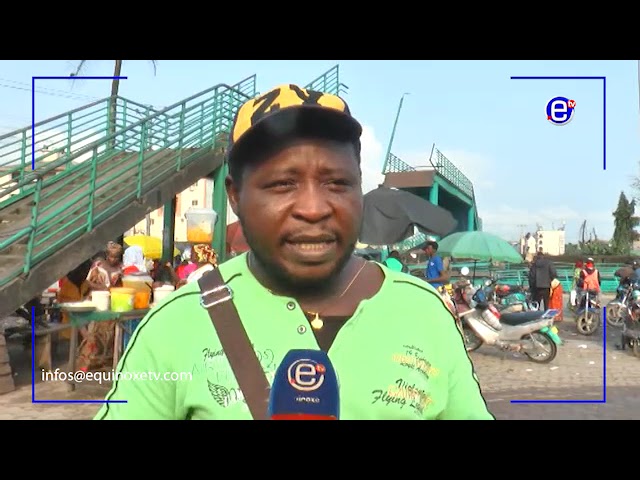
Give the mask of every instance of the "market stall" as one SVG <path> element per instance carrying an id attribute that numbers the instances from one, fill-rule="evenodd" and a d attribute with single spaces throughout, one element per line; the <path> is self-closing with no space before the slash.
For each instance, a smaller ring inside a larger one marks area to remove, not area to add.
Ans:
<path id="1" fill-rule="evenodd" d="M 149 308 L 126 311 L 98 311 L 88 306 L 84 308 L 76 306 L 69 306 L 61 305 L 62 309 L 68 312 L 70 321 L 69 327 L 72 331 L 69 350 L 68 371 L 73 372 L 78 370 L 77 364 L 78 352 L 78 330 L 94 322 L 115 322 L 115 332 L 113 338 L 113 353 L 111 363 L 113 371 L 117 368 L 118 363 L 123 350 L 123 338 L 126 331 L 132 329 L 132 324 L 142 319 L 148 313 Z M 75 390 L 76 383 L 73 378 L 67 380 L 69 391 Z"/>

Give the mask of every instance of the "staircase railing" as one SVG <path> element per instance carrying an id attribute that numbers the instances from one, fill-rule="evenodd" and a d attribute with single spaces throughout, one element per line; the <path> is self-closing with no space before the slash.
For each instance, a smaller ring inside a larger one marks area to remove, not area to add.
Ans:
<path id="1" fill-rule="evenodd" d="M 25 174 L 48 164 L 60 158 L 68 158 L 81 148 L 114 130 L 121 130 L 157 112 L 153 107 L 137 103 L 122 97 L 116 97 L 117 111 L 114 129 L 109 123 L 109 99 L 106 98 L 37 123 L 33 127 L 29 126 L 0 136 L 0 170 L 5 179 L 0 179 L 0 198 L 6 194 L 22 193 L 25 187 L 33 187 L 29 184 L 15 188 L 16 181 L 22 180 Z M 65 168 L 70 168 L 74 165 L 68 163 Z M 36 153 L 35 159 L 32 155 L 34 148 Z"/>
<path id="2" fill-rule="evenodd" d="M 436 148 L 434 149 L 435 162 L 432 158 L 428 159 L 440 175 L 451 183 L 457 188 L 471 198 L 473 198 L 473 183 L 445 156 Z"/>
<path id="3" fill-rule="evenodd" d="M 36 264 L 71 241 L 86 233 L 124 207 L 142 196 L 161 182 L 226 141 L 235 113 L 241 104 L 249 98 L 247 85 L 255 81 L 255 75 L 232 87 L 222 83 L 135 121 L 133 114 L 121 113 L 119 122 L 123 127 L 84 146 L 76 145 L 55 161 L 44 162 L 42 155 L 36 158 L 36 169 L 31 172 L 29 163 L 25 166 L 26 152 L 19 164 L 20 172 L 13 186 L 1 194 L 18 191 L 21 198 L 30 197 L 32 206 L 29 225 L 18 229 L 0 242 L 0 252 L 13 244 L 26 241 L 26 252 L 23 265 L 0 280 L 0 286 L 29 271 Z M 49 119 L 50 123 L 81 111 L 88 112 L 102 103 L 96 102 L 89 106 Z M 127 179 L 123 179 L 123 166 L 129 164 Z M 166 166 L 161 171 L 157 169 L 158 159 Z M 99 189 L 106 193 L 98 197 L 94 194 Z M 146 170 L 153 171 L 153 175 L 142 175 Z M 96 121 L 93 128 L 104 125 Z M 76 138 L 71 131 L 67 139 Z M 135 176 L 135 188 L 130 182 Z M 80 178 L 84 183 L 74 184 Z M 88 176 L 89 189 L 85 181 Z"/>
<path id="4" fill-rule="evenodd" d="M 335 66 L 306 85 L 305 88 L 316 91 L 334 94 L 335 95 L 341 95 L 348 92 L 348 86 L 341 82 L 339 76 L 339 65 L 335 65 Z"/>

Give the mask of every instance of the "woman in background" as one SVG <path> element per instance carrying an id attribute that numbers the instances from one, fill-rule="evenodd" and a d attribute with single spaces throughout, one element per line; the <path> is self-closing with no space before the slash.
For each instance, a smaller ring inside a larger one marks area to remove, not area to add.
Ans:
<path id="1" fill-rule="evenodd" d="M 108 361 L 113 351 L 113 340 L 115 333 L 115 321 L 95 321 L 88 324 L 83 331 L 84 340 L 79 347 L 78 362 L 78 369 L 86 372 L 93 367 L 100 367 Z M 108 242 L 105 253 L 105 260 L 96 262 L 90 271 L 87 278 L 91 290 L 108 290 L 113 287 L 122 287 L 123 263 L 123 247 L 115 242 Z"/>
<path id="2" fill-rule="evenodd" d="M 198 280 L 207 272 L 218 267 L 217 259 L 217 255 L 214 249 L 210 245 L 204 244 L 198 244 L 193 247 L 192 252 L 192 258 L 193 262 L 196 266 L 196 269 L 187 277 L 186 282 L 187 283 L 193 282 Z"/>
<path id="3" fill-rule="evenodd" d="M 180 281 L 171 263 L 172 262 L 167 262 L 163 265 L 160 265 L 157 269 L 154 278 L 153 288 L 157 288 L 164 285 L 171 285 L 177 287 Z"/>
<path id="4" fill-rule="evenodd" d="M 90 288 L 87 276 L 94 262 L 90 259 L 88 259 L 65 276 L 60 281 L 60 287 L 57 293 L 57 302 L 62 303 L 79 302 L 85 300 L 90 293 Z M 69 313 L 62 311 L 61 323 L 65 324 L 69 324 Z M 71 328 L 60 332 L 60 338 L 70 339 Z"/>
<path id="5" fill-rule="evenodd" d="M 115 242 L 108 242 L 105 252 L 105 261 L 98 260 L 91 269 L 87 278 L 90 284 L 91 290 L 107 290 L 113 287 L 119 287 L 122 285 L 123 263 L 123 247 Z"/>
<path id="6" fill-rule="evenodd" d="M 147 273 L 147 268 L 142 247 L 138 246 L 131 246 L 124 251 L 122 263 L 123 273 L 126 275 L 134 273 Z"/>
<path id="7" fill-rule="evenodd" d="M 187 247 L 182 254 L 182 263 L 175 269 L 176 273 L 180 280 L 186 281 L 189 275 L 195 271 L 198 267 L 192 260 L 192 247 Z"/>
<path id="8" fill-rule="evenodd" d="M 554 319 L 555 322 L 559 322 L 563 321 L 563 289 L 560 282 L 557 278 L 552 280 L 551 285 L 550 296 L 548 308 L 551 309 L 557 309 L 559 312 Z"/>

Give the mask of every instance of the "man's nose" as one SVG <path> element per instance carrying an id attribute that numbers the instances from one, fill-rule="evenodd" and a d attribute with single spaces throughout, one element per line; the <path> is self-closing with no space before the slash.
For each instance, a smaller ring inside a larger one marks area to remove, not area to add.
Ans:
<path id="1" fill-rule="evenodd" d="M 322 220 L 331 215 L 332 209 L 327 194 L 320 185 L 306 185 L 298 191 L 298 195 L 296 201 L 293 211 L 293 215 L 308 222 L 314 223 Z"/>

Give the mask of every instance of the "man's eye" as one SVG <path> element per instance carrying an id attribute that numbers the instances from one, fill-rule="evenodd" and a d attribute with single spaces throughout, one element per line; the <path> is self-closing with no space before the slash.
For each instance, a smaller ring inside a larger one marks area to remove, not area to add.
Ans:
<path id="1" fill-rule="evenodd" d="M 350 181 L 346 179 L 334 179 L 329 181 L 328 180 L 327 184 L 329 188 L 335 191 L 344 191 L 350 187 L 353 186 L 353 182 Z"/>
<path id="2" fill-rule="evenodd" d="M 267 184 L 267 188 L 270 189 L 280 189 L 289 188 L 295 186 L 295 183 L 291 180 L 277 180 Z"/>

